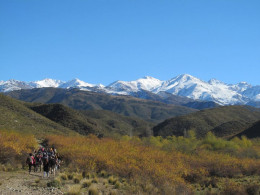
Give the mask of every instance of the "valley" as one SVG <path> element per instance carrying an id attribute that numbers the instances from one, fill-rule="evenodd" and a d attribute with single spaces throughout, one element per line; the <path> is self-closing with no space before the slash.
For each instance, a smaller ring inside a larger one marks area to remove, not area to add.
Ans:
<path id="1" fill-rule="evenodd" d="M 92 192 L 107 194 L 189 194 L 195 193 L 206 194 L 257 194 L 260 190 L 260 161 L 259 128 L 260 112 L 259 108 L 244 105 L 228 106 L 213 105 L 202 109 L 207 104 L 176 97 L 176 104 L 159 101 L 155 98 L 145 99 L 122 95 L 112 95 L 75 89 L 47 88 L 36 88 L 19 90 L 0 95 L 0 159 L 1 167 L 0 189 L 2 193 L 21 191 L 20 192 L 46 194 L 87 194 Z M 36 147 L 39 143 L 56 148 L 62 158 L 62 169 L 58 174 L 47 179 L 36 176 L 29 179 L 26 171 L 25 156 Z M 200 109 L 190 108 L 195 104 Z M 11 182 L 18 183 L 10 188 Z M 22 174 L 26 175 L 21 181 Z M 186 102 L 190 106 L 183 106 Z M 6 182 L 6 177 L 10 183 Z"/>

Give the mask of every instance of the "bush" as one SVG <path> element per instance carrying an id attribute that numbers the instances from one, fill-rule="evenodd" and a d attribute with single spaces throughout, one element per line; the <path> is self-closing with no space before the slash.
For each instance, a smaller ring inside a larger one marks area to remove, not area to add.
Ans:
<path id="1" fill-rule="evenodd" d="M 106 171 L 102 170 L 100 173 L 100 176 L 105 178 L 108 177 L 108 173 Z"/>
<path id="2" fill-rule="evenodd" d="M 75 177 L 73 180 L 75 184 L 79 184 L 80 182 L 80 178 L 79 177 Z"/>
<path id="3" fill-rule="evenodd" d="M 97 190 L 97 186 L 91 186 L 89 189 L 89 193 L 87 194 L 92 195 L 98 195 L 99 193 L 98 188 Z"/>
<path id="4" fill-rule="evenodd" d="M 116 181 L 115 184 L 115 188 L 118 189 L 121 187 L 121 183 L 118 181 Z"/>
<path id="5" fill-rule="evenodd" d="M 246 188 L 246 192 L 249 194 L 247 195 L 256 195 L 260 193 L 260 185 L 256 184 L 250 184 L 252 185 L 248 185 Z"/>
<path id="6" fill-rule="evenodd" d="M 111 184 L 115 185 L 116 181 L 117 183 L 117 178 L 115 178 L 112 176 L 111 175 L 108 179 L 108 182 Z"/>
<path id="7" fill-rule="evenodd" d="M 226 184 L 222 193 L 224 195 L 228 194 L 229 195 L 247 195 L 247 194 L 244 188 L 238 184 L 232 183 L 234 182 L 230 182 Z"/>
<path id="8" fill-rule="evenodd" d="M 82 182 L 82 187 L 85 188 L 90 187 L 92 183 L 93 182 L 89 179 L 83 179 Z"/>
<path id="9" fill-rule="evenodd" d="M 96 177 L 92 179 L 92 183 L 98 183 L 98 179 Z"/>
<path id="10" fill-rule="evenodd" d="M 47 187 L 56 187 L 57 188 L 61 186 L 61 181 L 59 179 L 55 178 L 55 179 L 47 183 Z"/>
<path id="11" fill-rule="evenodd" d="M 38 178 L 39 179 L 35 179 L 35 183 L 40 183 L 40 179 Z"/>
<path id="12" fill-rule="evenodd" d="M 69 180 L 72 180 L 74 176 L 74 174 L 72 173 L 68 173 L 67 175 Z"/>
<path id="13" fill-rule="evenodd" d="M 30 152 L 36 147 L 37 147 L 37 143 L 36 140 L 33 135 L 27 135 L 14 132 L 6 131 L 1 131 L 0 129 L 0 163 L 6 164 L 7 163 L 17 164 L 17 162 L 22 163 L 27 159 L 22 158 Z"/>
<path id="14" fill-rule="evenodd" d="M 116 191 L 112 190 L 114 191 L 110 191 L 109 194 L 110 195 L 117 195 Z"/>
<path id="15" fill-rule="evenodd" d="M 70 187 L 69 185 L 68 192 L 65 194 L 70 195 L 79 195 L 80 194 L 81 186 L 79 185 L 71 185 Z"/>
<path id="16" fill-rule="evenodd" d="M 68 178 L 67 174 L 63 173 L 61 175 L 60 173 L 60 178 L 63 180 L 68 180 Z"/>
<path id="17" fill-rule="evenodd" d="M 213 134 L 208 134 L 205 138 L 197 139 L 191 132 L 187 137 L 178 137 L 172 136 L 165 139 L 160 137 L 154 138 L 144 138 L 143 141 L 139 138 L 135 138 L 128 140 L 115 140 L 108 138 L 96 139 L 98 138 L 80 137 L 49 136 L 49 145 L 54 144 L 69 166 L 83 170 L 80 175 L 86 178 L 94 178 L 87 172 L 96 173 L 103 177 L 109 176 L 106 171 L 121 178 L 126 178 L 129 183 L 134 186 L 134 190 L 137 194 L 147 182 L 151 183 L 154 187 L 158 189 L 158 193 L 169 192 L 173 190 L 180 192 L 183 191 L 189 191 L 185 181 L 199 185 L 200 183 L 206 186 L 217 186 L 217 181 L 207 179 L 210 177 L 225 177 L 229 180 L 234 177 L 244 175 L 260 174 L 260 160 L 251 158 L 240 158 L 233 154 L 238 154 L 238 151 L 247 150 L 254 148 L 257 152 L 260 144 L 256 142 L 252 142 L 254 145 L 250 147 L 250 143 L 246 140 L 238 139 L 234 141 L 229 141 L 215 137 Z M 110 175 L 107 179 L 110 184 L 115 185 L 118 179 Z M 243 141 L 245 148 L 238 146 L 237 142 L 241 142 Z M 186 189 L 182 184 L 186 184 Z"/>

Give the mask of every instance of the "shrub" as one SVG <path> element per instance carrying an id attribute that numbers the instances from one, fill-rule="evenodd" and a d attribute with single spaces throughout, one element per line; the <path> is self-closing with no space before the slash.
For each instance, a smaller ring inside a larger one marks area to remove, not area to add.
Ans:
<path id="1" fill-rule="evenodd" d="M 106 178 L 108 175 L 109 174 L 105 171 L 103 169 L 100 173 L 100 176 Z"/>
<path id="2" fill-rule="evenodd" d="M 98 188 L 97 190 L 97 186 L 94 185 L 89 188 L 89 193 L 87 194 L 92 195 L 98 195 L 99 193 Z"/>
<path id="3" fill-rule="evenodd" d="M 69 180 L 72 180 L 74 176 L 73 173 L 70 173 L 67 175 Z"/>
<path id="4" fill-rule="evenodd" d="M 39 177 L 38 179 L 35 179 L 35 183 L 39 183 L 40 181 Z"/>
<path id="5" fill-rule="evenodd" d="M 70 187 L 69 185 L 68 192 L 65 194 L 70 195 L 79 195 L 80 194 L 81 186 L 79 185 L 71 185 Z"/>
<path id="6" fill-rule="evenodd" d="M 92 179 L 92 183 L 98 183 L 98 179 L 96 177 Z"/>
<path id="7" fill-rule="evenodd" d="M 89 179 L 83 179 L 82 182 L 82 187 L 85 188 L 90 187 L 92 183 L 93 182 Z"/>
<path id="8" fill-rule="evenodd" d="M 13 132 L 7 131 L 1 131 L 0 129 L 0 163 L 4 163 L 2 164 L 8 163 L 17 164 L 17 162 L 23 163 L 26 159 L 24 159 L 24 156 L 28 153 L 32 151 L 37 145 L 37 144 L 36 140 L 33 135 L 20 134 L 20 133 Z"/>
<path id="9" fill-rule="evenodd" d="M 48 185 L 46 186 L 51 187 L 56 187 L 57 188 L 61 186 L 61 181 L 58 179 L 56 178 L 54 179 L 46 184 Z"/>
<path id="10" fill-rule="evenodd" d="M 68 180 L 68 178 L 67 174 L 63 173 L 61 175 L 60 173 L 60 178 L 63 180 Z"/>
<path id="11" fill-rule="evenodd" d="M 115 188 L 118 189 L 121 187 L 121 183 L 118 181 L 116 181 L 115 184 Z"/>
<path id="12" fill-rule="evenodd" d="M 213 134 L 209 134 L 204 138 L 200 140 L 195 138 L 194 134 L 190 133 L 187 137 L 178 137 L 172 136 L 165 139 L 160 137 L 154 138 L 144 138 L 143 141 L 139 138 L 115 140 L 108 138 L 99 139 L 94 137 L 79 137 L 49 136 L 48 139 L 50 145 L 54 144 L 65 161 L 69 166 L 88 171 L 81 175 L 87 178 L 92 178 L 92 175 L 88 172 L 99 173 L 99 176 L 105 177 L 106 171 L 121 178 L 126 178 L 129 183 L 133 186 L 136 193 L 141 192 L 143 184 L 149 181 L 154 187 L 158 189 L 158 193 L 167 193 L 173 190 L 180 192 L 190 191 L 185 181 L 196 184 L 200 183 L 206 186 L 217 186 L 217 181 L 206 179 L 213 176 L 222 177 L 234 177 L 244 175 L 260 174 L 260 161 L 257 159 L 252 159 L 235 156 L 239 151 L 251 149 L 258 151 L 260 147 L 259 142 L 251 142 L 255 144 L 250 149 L 250 143 L 246 140 L 239 139 L 234 141 L 229 141 L 215 137 Z M 115 185 L 118 179 L 114 178 L 113 176 L 109 176 L 107 180 L 111 184 Z M 240 147 L 237 142 L 243 141 L 245 147 Z"/>
<path id="13" fill-rule="evenodd" d="M 80 178 L 78 177 L 74 177 L 73 181 L 74 181 L 75 184 L 79 184 L 80 182 Z"/>
<path id="14" fill-rule="evenodd" d="M 114 190 L 112 191 L 111 192 L 110 190 L 109 195 L 117 195 L 116 191 Z"/>
<path id="15" fill-rule="evenodd" d="M 228 194 L 229 195 L 247 195 L 247 194 L 244 188 L 238 184 L 232 183 L 234 182 L 230 182 L 226 184 L 223 190 L 222 194 L 224 195 Z"/>
<path id="16" fill-rule="evenodd" d="M 252 185 L 248 185 L 246 188 L 246 192 L 249 194 L 247 195 L 255 195 L 260 193 L 260 185 L 256 184 L 250 184 Z"/>
<path id="17" fill-rule="evenodd" d="M 111 175 L 108 179 L 108 182 L 111 184 L 115 185 L 116 181 L 117 183 L 117 178 L 115 178 L 112 176 Z"/>

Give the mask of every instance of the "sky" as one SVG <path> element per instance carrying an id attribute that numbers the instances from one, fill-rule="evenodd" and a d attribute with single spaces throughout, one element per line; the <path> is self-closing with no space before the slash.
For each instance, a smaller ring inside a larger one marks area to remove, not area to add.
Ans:
<path id="1" fill-rule="evenodd" d="M 0 80 L 15 79 L 25 81 L 32 81 L 50 78 L 66 81 L 74 78 L 78 78 L 86 82 L 95 84 L 100 83 L 107 85 L 117 80 L 122 80 L 126 81 L 135 80 L 144 76 L 150 76 L 163 80 L 168 80 L 180 74 L 186 73 L 207 81 L 213 77 L 227 83 L 233 84 L 243 81 L 260 86 L 260 0 L 254 0 L 121 0 L 4 0 L 0 0 Z"/>

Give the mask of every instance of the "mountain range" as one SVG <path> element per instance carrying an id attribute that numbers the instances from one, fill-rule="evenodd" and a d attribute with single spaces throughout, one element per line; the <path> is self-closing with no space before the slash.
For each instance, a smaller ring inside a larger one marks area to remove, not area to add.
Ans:
<path id="1" fill-rule="evenodd" d="M 50 88 L 37 88 L 31 89 L 18 90 L 7 93 L 7 95 L 20 100 L 28 102 L 51 104 L 55 103 L 59 103 L 74 109 L 79 110 L 104 110 L 111 111 L 115 113 L 127 116 L 140 118 L 150 122 L 157 123 L 171 117 L 188 114 L 189 113 L 199 111 L 196 109 L 190 108 L 185 106 L 168 104 L 163 103 L 159 101 L 155 101 L 142 99 L 129 96 L 119 96 L 111 95 L 103 93 L 98 93 L 90 91 L 84 91 L 79 89 L 71 88 L 73 89 Z"/>
<path id="2" fill-rule="evenodd" d="M 86 91 L 90 91 L 115 95 L 128 95 L 145 99 L 161 99 L 162 102 L 167 103 L 168 100 L 174 97 L 179 96 L 185 97 L 194 100 L 213 102 L 220 105 L 249 105 L 257 107 L 260 107 L 260 85 L 254 86 L 245 82 L 241 82 L 237 84 L 227 84 L 221 81 L 214 79 L 212 79 L 207 82 L 193 76 L 187 74 L 183 74 L 168 80 L 164 81 L 148 76 L 132 81 L 116 81 L 106 86 L 99 84 L 92 84 L 76 79 L 71 80 L 66 82 L 52 79 L 46 79 L 38 81 L 30 82 L 18 81 L 16 80 L 0 81 L 0 92 L 8 92 L 16 90 L 27 89 L 50 87 L 59 88 L 77 88 Z M 189 103 L 192 101 L 188 101 L 185 103 Z"/>
<path id="3" fill-rule="evenodd" d="M 143 136 L 148 136 L 152 134 L 152 130 L 151 129 L 154 124 L 135 117 L 128 117 L 105 110 L 90 110 L 86 111 L 82 110 L 81 111 L 73 109 L 61 104 L 51 104 L 31 103 L 20 101 L 4 95 L 0 93 L 0 130 L 15 131 L 32 134 L 39 138 L 40 138 L 44 135 L 54 134 L 73 135 L 86 135 L 91 133 L 100 136 L 128 135 Z"/>
<path id="4" fill-rule="evenodd" d="M 83 91 L 76 89 L 40 88 L 42 89 L 21 90 L 30 94 L 31 99 L 25 99 L 33 102 L 23 102 L 4 95 L 0 94 L 0 130 L 11 130 L 26 133 L 31 133 L 40 138 L 44 135 L 52 134 L 83 135 L 94 134 L 101 137 L 116 137 L 119 135 L 140 136 L 140 137 L 153 135 L 166 137 L 174 135 L 177 136 L 185 136 L 189 130 L 195 130 L 197 137 L 203 137 L 207 132 L 212 131 L 217 137 L 231 138 L 235 136 L 246 136 L 250 138 L 255 138 L 260 137 L 259 131 L 260 117 L 260 109 L 249 106 L 221 106 L 214 108 L 197 111 L 186 107 L 170 105 L 150 100 L 142 100 L 127 96 L 113 96 L 109 95 Z M 49 102 L 45 100 L 51 97 Z M 20 91 L 15 91 L 11 93 L 17 93 Z M 49 104 L 39 103 L 46 102 Z M 25 97 L 24 94 L 20 97 Z"/>

